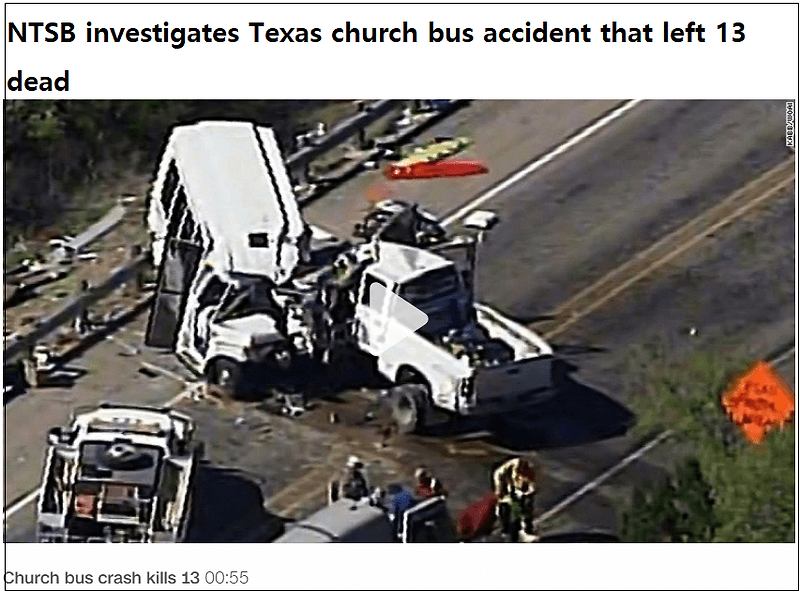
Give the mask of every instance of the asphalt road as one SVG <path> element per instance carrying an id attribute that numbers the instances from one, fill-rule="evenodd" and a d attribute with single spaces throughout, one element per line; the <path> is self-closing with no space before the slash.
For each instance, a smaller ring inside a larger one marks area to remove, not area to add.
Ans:
<path id="1" fill-rule="evenodd" d="M 30 493 L 38 484 L 44 452 L 44 435 L 50 427 L 67 421 L 71 409 L 103 400 L 120 400 L 132 403 L 153 404 L 171 399 L 183 388 L 180 382 L 158 375 L 142 375 L 138 361 L 147 360 L 181 375 L 187 375 L 173 358 L 145 350 L 132 354 L 124 344 L 140 345 L 144 320 L 140 318 L 112 334 L 112 338 L 82 352 L 68 365 L 78 376 L 77 380 L 61 379 L 5 404 L 6 435 L 5 458 L 5 508 L 16 507 L 20 500 L 31 499 Z M 532 155 L 543 153 L 615 105 L 611 101 L 530 102 L 488 101 L 475 103 L 429 131 L 427 138 L 439 135 L 468 135 L 477 142 L 465 155 L 483 158 L 492 164 L 488 175 L 442 183 L 405 184 L 403 194 L 416 200 L 424 194 L 447 210 L 455 209 L 474 193 L 490 187 L 528 161 Z M 345 236 L 368 202 L 363 198 L 375 195 L 374 188 L 380 185 L 379 194 L 386 186 L 378 172 L 359 176 L 325 196 L 311 207 L 308 216 L 315 221 L 328 208 L 323 226 Z M 308 460 L 293 447 L 272 457 L 258 444 L 251 472 L 268 475 L 262 488 L 268 497 L 282 488 Z M 217 412 L 207 414 L 207 429 L 210 453 L 215 462 L 249 468 L 244 459 L 250 458 L 226 435 L 237 416 L 229 419 Z M 27 507 L 14 515 L 6 523 L 8 540 L 31 540 L 32 522 Z M 282 449 L 273 445 L 267 451 Z"/>
<path id="2" fill-rule="evenodd" d="M 536 329 L 558 305 L 630 259 L 663 236 L 725 199 L 729 194 L 789 156 L 783 142 L 782 102 L 647 102 L 502 193 L 483 207 L 498 212 L 502 222 L 488 239 L 480 256 L 479 293 L 481 299 Z M 516 418 L 499 427 L 495 443 L 517 450 L 534 449 L 545 475 L 540 502 L 546 508 L 613 464 L 638 444 L 638 435 L 613 436 L 633 419 L 627 408 L 626 377 L 632 356 L 650 344 L 662 346 L 665 356 L 678 361 L 696 351 L 719 351 L 744 359 L 762 357 L 794 340 L 794 187 L 777 193 L 771 201 L 704 240 L 552 340 L 560 356 L 576 365 L 575 388 L 536 417 Z M 612 493 L 592 497 L 573 512 L 568 511 L 562 521 L 565 529 L 617 529 L 617 502 L 628 495 L 633 485 L 653 476 L 668 459 L 654 455 L 633 464 L 615 479 Z M 447 211 L 423 199 L 419 201 L 444 215 Z"/>
<path id="3" fill-rule="evenodd" d="M 438 436 L 393 438 L 381 449 L 374 426 L 361 425 L 366 404 L 356 391 L 340 393 L 340 400 L 326 400 L 300 421 L 270 415 L 255 403 L 182 402 L 198 420 L 213 463 L 205 472 L 195 540 L 261 540 L 281 525 L 275 514 L 298 517 L 323 503 L 324 483 L 353 451 L 367 459 L 374 480 L 405 479 L 418 463 L 428 464 L 445 480 L 456 508 L 484 494 L 492 465 L 513 453 L 529 454 L 542 466 L 544 478 L 538 506 L 546 509 L 604 471 L 640 444 L 640 437 L 627 429 L 635 419 L 627 406 L 627 374 L 632 357 L 649 345 L 660 345 L 664 357 L 679 361 L 699 351 L 716 350 L 744 358 L 760 357 L 794 342 L 794 198 L 792 188 L 782 191 L 646 275 L 553 337 L 559 355 L 574 365 L 570 388 L 545 408 L 486 426 L 465 426 L 466 440 Z M 548 317 L 565 301 L 785 158 L 782 102 L 645 102 L 502 192 L 482 207 L 499 212 L 502 221 L 481 252 L 479 283 L 480 298 L 535 329 L 550 330 L 560 322 Z M 347 233 L 369 196 L 393 194 L 418 201 L 445 216 L 612 108 L 614 103 L 578 102 L 476 102 L 430 134 L 471 134 L 476 141 L 468 154 L 487 160 L 491 176 L 455 180 L 385 183 L 377 172 L 359 176 L 308 208 L 308 220 L 339 233 Z M 85 352 L 73 363 L 88 372 L 71 388 L 40 389 L 6 404 L 6 505 L 36 487 L 46 429 L 64 420 L 71 405 L 107 399 L 152 403 L 167 400 L 182 389 L 174 379 L 140 374 L 137 361 L 143 357 L 182 372 L 168 356 L 133 355 L 117 343 L 108 341 Z M 657 476 L 672 458 L 664 445 L 632 464 L 544 526 L 552 531 L 617 530 L 618 509 L 634 485 Z M 7 520 L 6 540 L 31 540 L 33 519 L 32 504 Z M 128 343 L 137 343 L 141 319 L 114 336 Z M 227 513 L 212 512 L 231 498 L 250 500 Z M 783 360 L 781 367 L 793 387 L 792 357 Z M 336 425 L 328 421 L 331 411 L 339 415 Z"/>

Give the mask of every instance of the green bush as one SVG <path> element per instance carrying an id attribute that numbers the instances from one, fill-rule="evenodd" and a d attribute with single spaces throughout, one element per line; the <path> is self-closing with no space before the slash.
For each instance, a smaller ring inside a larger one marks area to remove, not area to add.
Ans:
<path id="1" fill-rule="evenodd" d="M 719 401 L 735 377 L 747 369 L 746 364 L 715 354 L 699 353 L 680 363 L 668 364 L 653 362 L 662 352 L 652 350 L 634 360 L 631 404 L 639 419 L 638 430 L 648 434 L 667 429 L 673 430 L 677 439 L 692 451 L 689 457 L 678 461 L 672 475 L 666 481 L 635 490 L 630 507 L 623 512 L 623 539 L 631 541 L 678 541 L 781 542 L 794 540 L 795 503 L 794 458 L 795 444 L 794 425 L 789 423 L 783 431 L 770 433 L 761 445 L 749 444 L 725 413 Z"/>
<path id="2" fill-rule="evenodd" d="M 694 458 L 687 458 L 679 465 L 673 478 L 667 479 L 660 484 L 648 486 L 634 491 L 631 508 L 624 514 L 621 539 L 628 542 L 710 542 L 714 536 L 716 525 L 714 502 L 711 487 L 703 477 L 698 461 Z"/>
<path id="3" fill-rule="evenodd" d="M 5 175 L 4 200 L 4 234 L 7 247 L 12 246 L 16 236 L 29 236 L 62 220 L 66 211 L 85 209 L 94 199 L 80 199 L 80 194 L 98 181 L 115 178 L 121 171 L 136 172 L 130 170 L 134 163 L 142 162 L 147 173 L 153 166 L 171 125 L 208 118 L 245 119 L 272 125 L 286 150 L 292 150 L 291 142 L 295 130 L 308 129 L 324 109 L 353 111 L 347 104 L 330 106 L 331 101 L 184 101 L 131 100 L 103 101 L 8 100 L 4 103 L 4 157 Z"/>

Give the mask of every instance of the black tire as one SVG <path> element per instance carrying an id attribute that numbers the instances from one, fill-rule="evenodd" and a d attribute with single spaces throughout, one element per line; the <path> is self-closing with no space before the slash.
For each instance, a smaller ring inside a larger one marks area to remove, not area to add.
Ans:
<path id="1" fill-rule="evenodd" d="M 192 443 L 192 454 L 196 459 L 198 463 L 203 462 L 206 458 L 206 450 L 204 441 L 197 441 Z"/>
<path id="2" fill-rule="evenodd" d="M 400 434 L 408 434 L 421 431 L 425 425 L 428 405 L 426 397 L 426 392 L 423 386 L 415 384 L 405 384 L 393 388 L 391 403 L 393 419 Z"/>
<path id="3" fill-rule="evenodd" d="M 225 396 L 233 398 L 240 392 L 242 380 L 242 371 L 240 365 L 232 359 L 224 358 L 218 358 L 212 361 L 208 376 L 208 382 L 219 390 Z"/>
<path id="4" fill-rule="evenodd" d="M 283 372 L 288 372 L 292 369 L 294 362 L 292 351 L 288 349 L 278 348 L 272 352 L 271 357 L 276 367 Z"/>
<path id="5" fill-rule="evenodd" d="M 560 390 L 567 386 L 571 369 L 568 364 L 561 360 L 553 360 L 551 374 L 553 387 Z"/>

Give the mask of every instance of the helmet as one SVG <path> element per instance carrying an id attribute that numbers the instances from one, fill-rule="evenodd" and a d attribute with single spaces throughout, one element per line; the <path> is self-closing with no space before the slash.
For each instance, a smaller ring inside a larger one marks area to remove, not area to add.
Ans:
<path id="1" fill-rule="evenodd" d="M 357 456 L 353 455 L 351 455 L 348 459 L 347 464 L 347 468 L 359 468 L 363 467 L 363 463 L 362 462 Z"/>
<path id="2" fill-rule="evenodd" d="M 414 476 L 418 482 L 422 482 L 424 479 L 426 480 L 430 478 L 430 475 L 428 469 L 424 467 L 420 467 L 416 469 Z"/>

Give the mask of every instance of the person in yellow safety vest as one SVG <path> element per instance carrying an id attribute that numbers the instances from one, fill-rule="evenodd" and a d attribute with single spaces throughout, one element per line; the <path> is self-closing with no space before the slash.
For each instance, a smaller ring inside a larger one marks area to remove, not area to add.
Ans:
<path id="1" fill-rule="evenodd" d="M 497 469 L 494 474 L 494 491 L 497 497 L 497 513 L 501 526 L 501 533 L 509 536 L 513 542 L 519 541 L 520 531 L 524 528 L 525 535 L 534 536 L 534 530 L 533 518 L 534 512 L 534 497 L 536 493 L 536 477 L 533 467 L 526 459 L 515 458 L 506 462 Z"/>

